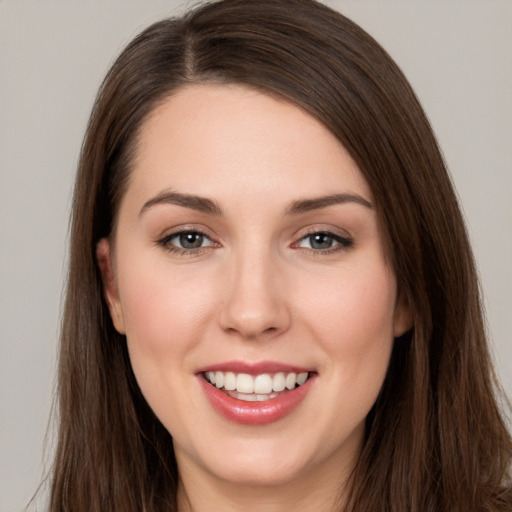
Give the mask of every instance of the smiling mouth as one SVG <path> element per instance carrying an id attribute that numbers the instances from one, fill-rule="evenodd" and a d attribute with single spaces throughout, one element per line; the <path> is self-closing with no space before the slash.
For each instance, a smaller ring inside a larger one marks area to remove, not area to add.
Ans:
<path id="1" fill-rule="evenodd" d="M 291 372 L 278 372 L 274 374 L 267 373 L 255 375 L 240 373 L 216 371 L 203 372 L 203 376 L 206 381 L 229 396 L 236 399 L 249 402 L 253 402 L 257 401 L 262 402 L 274 399 L 304 384 L 311 376 L 311 372 L 303 372 L 299 373 Z"/>

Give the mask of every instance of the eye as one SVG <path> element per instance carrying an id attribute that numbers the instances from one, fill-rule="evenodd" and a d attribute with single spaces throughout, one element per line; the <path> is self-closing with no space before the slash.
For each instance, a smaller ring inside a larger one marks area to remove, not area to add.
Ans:
<path id="1" fill-rule="evenodd" d="M 169 240 L 169 242 L 182 248 L 187 249 L 194 249 L 198 248 L 203 247 L 206 241 L 206 245 L 211 245 L 210 240 L 206 236 L 201 233 L 197 232 L 183 232 L 176 235 Z"/>
<path id="2" fill-rule="evenodd" d="M 353 241 L 349 239 L 333 233 L 321 231 L 323 232 L 315 232 L 307 235 L 300 239 L 296 246 L 299 247 L 309 249 L 318 252 L 328 252 L 345 249 L 350 247 L 353 245 Z"/>
<path id="3" fill-rule="evenodd" d="M 184 230 L 182 231 L 176 232 L 166 236 L 162 239 L 158 241 L 158 244 L 164 247 L 171 252 L 187 253 L 188 252 L 196 252 L 201 249 L 216 245 L 207 235 L 199 231 L 191 230 Z"/>

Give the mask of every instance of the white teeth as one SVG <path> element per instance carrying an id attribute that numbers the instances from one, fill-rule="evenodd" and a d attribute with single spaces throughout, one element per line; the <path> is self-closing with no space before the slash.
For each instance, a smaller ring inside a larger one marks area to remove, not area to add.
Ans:
<path id="1" fill-rule="evenodd" d="M 280 393 L 261 394 L 249 393 L 251 394 L 241 393 L 234 391 L 230 391 L 226 393 L 232 397 L 244 401 L 266 401 L 277 397 Z"/>
<path id="2" fill-rule="evenodd" d="M 286 386 L 286 378 L 284 373 L 281 372 L 274 375 L 273 380 L 272 387 L 275 392 L 279 392 L 284 390 Z"/>
<path id="3" fill-rule="evenodd" d="M 215 384 L 217 388 L 222 388 L 224 384 L 224 374 L 225 373 L 219 371 L 215 372 Z"/>
<path id="4" fill-rule="evenodd" d="M 304 373 L 299 373 L 297 376 L 297 383 L 299 386 L 303 384 L 304 384 L 308 377 L 308 373 L 306 372 L 302 372 Z"/>
<path id="5" fill-rule="evenodd" d="M 296 374 L 294 373 L 291 373 L 287 374 L 285 381 L 286 388 L 290 390 L 294 389 L 295 388 L 296 380 Z"/>
<path id="6" fill-rule="evenodd" d="M 254 381 L 253 377 L 247 374 L 238 374 L 236 378 L 236 390 L 241 393 L 254 393 Z"/>
<path id="7" fill-rule="evenodd" d="M 261 394 L 267 394 L 272 392 L 272 388 L 273 382 L 272 377 L 268 374 L 257 375 L 254 381 L 254 393 Z"/>
<path id="8" fill-rule="evenodd" d="M 236 398 L 243 401 L 248 401 L 252 402 L 258 400 L 258 395 L 257 395 L 253 393 L 245 394 L 247 393 L 240 393 L 236 391 L 233 391 L 228 393 L 230 397 Z"/>
<path id="9" fill-rule="evenodd" d="M 261 374 L 254 376 L 242 373 L 236 375 L 234 372 L 208 371 L 204 375 L 209 382 L 219 388 L 224 388 L 232 397 L 239 394 L 243 395 L 242 400 L 253 401 L 258 400 L 262 401 L 276 396 L 285 389 L 292 390 L 297 386 L 304 384 L 308 378 L 309 372 L 303 372 L 298 374 L 293 372 L 287 373 L 279 372 L 273 375 L 269 374 Z"/>
<path id="10" fill-rule="evenodd" d="M 224 388 L 227 390 L 235 390 L 236 388 L 236 376 L 235 374 L 231 372 L 227 372 L 224 377 Z"/>

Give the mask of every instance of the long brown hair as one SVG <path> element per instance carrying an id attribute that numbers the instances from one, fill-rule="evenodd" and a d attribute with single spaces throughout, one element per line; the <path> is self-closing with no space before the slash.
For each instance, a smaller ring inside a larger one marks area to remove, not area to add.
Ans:
<path id="1" fill-rule="evenodd" d="M 61 338 L 59 373 L 59 435 L 51 485 L 50 511 L 166 512 L 176 510 L 177 468 L 170 435 L 158 421 L 140 393 L 131 368 L 124 337 L 115 332 L 103 297 L 101 280 L 95 257 L 96 243 L 115 229 L 116 213 L 137 147 L 137 133 L 149 113 L 176 89 L 192 82 L 242 83 L 286 99 L 303 108 L 330 129 L 351 154 L 372 189 L 388 255 L 402 293 L 407 297 L 414 313 L 414 330 L 396 340 L 388 372 L 380 395 L 368 417 L 366 439 L 350 483 L 346 512 L 427 512 L 512 511 L 510 469 L 512 442 L 499 408 L 497 387 L 487 348 L 474 261 L 453 188 L 431 128 L 409 84 L 391 58 L 367 33 L 342 15 L 313 0 L 226 0 L 205 4 L 181 18 L 165 20 L 152 25 L 127 46 L 109 72 L 98 94 L 82 149 L 73 202 L 69 272 Z"/>

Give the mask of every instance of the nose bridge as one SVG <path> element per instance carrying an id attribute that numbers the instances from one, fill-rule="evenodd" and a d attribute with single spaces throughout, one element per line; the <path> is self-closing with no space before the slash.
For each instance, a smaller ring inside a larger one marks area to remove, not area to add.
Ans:
<path id="1" fill-rule="evenodd" d="M 231 331 L 236 331 L 245 338 L 254 339 L 285 330 L 289 326 L 290 314 L 281 280 L 278 257 L 272 249 L 269 244 L 248 243 L 233 253 L 227 273 L 226 294 L 220 318 L 222 328 Z"/>

